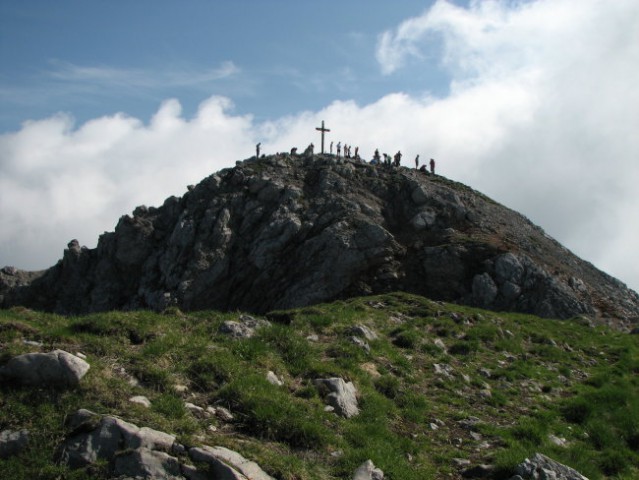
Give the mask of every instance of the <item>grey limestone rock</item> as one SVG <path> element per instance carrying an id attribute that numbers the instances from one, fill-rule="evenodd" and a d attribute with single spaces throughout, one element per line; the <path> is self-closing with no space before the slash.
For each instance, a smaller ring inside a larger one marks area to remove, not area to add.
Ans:
<path id="1" fill-rule="evenodd" d="M 90 367 L 86 361 L 74 355 L 62 350 L 56 350 L 49 353 L 31 353 L 17 356 L 11 359 L 7 364 L 0 368 L 0 378 L 13 380 L 24 385 L 37 386 L 46 386 L 58 388 L 72 387 L 77 386 Z"/>
<path id="2" fill-rule="evenodd" d="M 357 391 L 352 382 L 345 382 L 342 378 L 334 377 L 335 378 L 317 379 L 313 382 L 325 395 L 325 399 L 329 406 L 333 407 L 338 414 L 346 418 L 349 418 L 359 414 L 359 408 L 357 400 Z"/>
<path id="3" fill-rule="evenodd" d="M 532 458 L 528 458 L 516 467 L 515 476 L 511 477 L 511 480 L 516 480 L 518 476 L 524 480 L 589 480 L 575 470 L 552 459 L 540 453 L 536 453 Z"/>
<path id="4" fill-rule="evenodd" d="M 77 240 L 71 241 L 57 264 L 42 272 L 27 272 L 11 267 L 0 268 L 0 309 L 16 305 L 62 313 L 81 313 L 119 309 L 150 308 L 160 310 L 175 306 L 184 311 L 207 309 L 246 311 L 259 314 L 362 295 L 406 291 L 439 300 L 478 305 L 484 308 L 532 313 L 546 317 L 567 318 L 579 315 L 606 317 L 623 326 L 639 318 L 639 294 L 572 254 L 525 218 L 468 187 L 440 176 L 425 175 L 413 169 L 375 167 L 363 162 L 310 153 L 306 156 L 279 154 L 243 162 L 207 177 L 180 197 L 170 197 L 159 207 L 140 207 L 120 218 L 114 231 L 102 234 L 95 249 L 82 248 Z M 243 326 L 227 326 L 241 336 Z"/>
<path id="5" fill-rule="evenodd" d="M 18 454 L 29 444 L 29 432 L 26 430 L 15 431 L 5 430 L 0 433 L 0 459 L 5 459 Z"/>
<path id="6" fill-rule="evenodd" d="M 273 480 L 273 478 L 264 472 L 257 463 L 248 460 L 236 452 L 220 446 L 214 447 L 204 446 L 199 448 L 191 448 L 189 451 L 190 458 L 195 462 L 201 462 L 206 463 L 210 466 L 210 470 L 216 479 L 223 480 L 247 479 L 256 480 Z"/>
<path id="7" fill-rule="evenodd" d="M 382 470 L 376 467 L 370 459 L 361 464 L 358 468 L 354 473 L 353 480 L 384 480 L 384 474 Z"/>
<path id="8" fill-rule="evenodd" d="M 142 478 L 202 480 L 208 478 L 214 478 L 218 480 L 274 480 L 257 465 L 236 452 L 223 447 L 200 446 L 187 449 L 176 442 L 174 435 L 144 427 L 139 427 L 116 417 L 108 416 L 101 416 L 87 410 L 79 410 L 69 417 L 68 426 L 72 431 L 68 438 L 61 444 L 58 454 L 59 460 L 73 468 L 81 468 L 99 461 L 105 462 L 112 476 L 120 478 Z M 200 471 L 189 462 L 208 464 L 208 473 Z"/>

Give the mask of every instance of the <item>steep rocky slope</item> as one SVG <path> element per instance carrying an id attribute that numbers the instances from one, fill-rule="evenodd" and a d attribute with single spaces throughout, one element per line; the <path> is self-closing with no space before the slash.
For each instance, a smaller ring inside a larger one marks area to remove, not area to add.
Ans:
<path id="1" fill-rule="evenodd" d="M 161 309 L 174 305 L 186 310 L 206 309 L 243 310 L 259 313 L 366 294 L 398 290 L 496 310 L 508 310 L 562 318 L 585 314 L 614 320 L 618 325 L 631 323 L 639 317 L 639 296 L 618 281 L 572 254 L 524 217 L 459 183 L 406 168 L 384 168 L 325 155 L 275 155 L 246 161 L 211 175 L 180 198 L 169 197 L 160 208 L 137 207 L 132 216 L 122 216 L 114 232 L 102 234 L 96 249 L 87 249 L 72 240 L 61 261 L 46 271 L 35 273 L 6 268 L 0 273 L 0 306 L 20 304 L 44 310 L 66 313 L 143 308 Z"/>

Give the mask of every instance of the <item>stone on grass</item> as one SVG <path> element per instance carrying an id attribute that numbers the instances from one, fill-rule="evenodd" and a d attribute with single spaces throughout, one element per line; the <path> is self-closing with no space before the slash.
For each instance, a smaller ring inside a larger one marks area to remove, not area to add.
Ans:
<path id="1" fill-rule="evenodd" d="M 325 395 L 325 399 L 328 404 L 335 408 L 336 413 L 346 418 L 349 418 L 358 414 L 359 410 L 357 399 L 357 392 L 355 387 L 352 382 L 345 382 L 342 378 L 334 377 L 335 378 L 317 379 L 313 382 L 319 390 Z"/>
<path id="2" fill-rule="evenodd" d="M 0 433 L 0 459 L 5 459 L 18 454 L 29 444 L 29 432 L 26 430 L 17 431 L 5 430 Z"/>
<path id="3" fill-rule="evenodd" d="M 516 467 L 515 472 L 515 476 L 511 477 L 511 480 L 516 479 L 518 475 L 524 480 L 543 480 L 547 479 L 558 480 L 589 480 L 575 470 L 552 459 L 540 453 L 536 453 L 532 458 L 527 459 Z"/>
<path id="4" fill-rule="evenodd" d="M 137 404 L 145 407 L 148 408 L 152 405 L 149 399 L 145 396 L 137 395 L 139 396 L 134 396 L 130 398 L 129 397 L 129 402 Z"/>
<path id="5" fill-rule="evenodd" d="M 382 470 L 376 467 L 370 459 L 361 464 L 358 468 L 354 473 L 353 480 L 383 480 L 384 474 Z"/>
<path id="6" fill-rule="evenodd" d="M 236 452 L 220 446 L 214 447 L 204 446 L 189 449 L 189 457 L 195 462 L 207 463 L 214 478 L 234 480 L 238 480 L 246 478 L 253 480 L 273 480 L 273 478 L 267 474 L 254 462 L 248 460 Z"/>
<path id="7" fill-rule="evenodd" d="M 60 388 L 77 386 L 90 367 L 86 361 L 72 354 L 62 350 L 56 350 L 49 353 L 33 353 L 25 354 L 14 357 L 0 369 L 0 380 L 5 379 L 13 380 L 23 385 Z"/>
<path id="8" fill-rule="evenodd" d="M 268 371 L 268 372 L 266 376 L 266 380 L 273 385 L 277 386 L 281 386 L 284 384 L 283 383 L 276 374 L 272 371 Z"/>

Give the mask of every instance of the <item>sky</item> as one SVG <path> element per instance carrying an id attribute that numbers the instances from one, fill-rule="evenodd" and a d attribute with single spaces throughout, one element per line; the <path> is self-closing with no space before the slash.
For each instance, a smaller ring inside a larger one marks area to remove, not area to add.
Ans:
<path id="1" fill-rule="evenodd" d="M 369 159 L 375 149 L 392 154 L 401 149 L 405 166 L 414 166 L 413 158 L 436 159 L 437 173 L 468 185 L 524 215 L 579 256 L 639 291 L 639 2 L 635 0 L 396 0 L 325 0 L 321 3 L 302 0 L 111 0 L 0 0 L 0 264 L 35 270 L 54 265 L 72 238 L 93 249 L 101 233 L 113 230 L 119 218 L 139 205 L 160 206 L 169 195 L 183 196 L 188 186 L 255 153 L 256 142 L 266 154 L 320 144 L 317 128 L 323 119 L 331 130 L 325 140 L 359 146 L 360 155 Z"/>

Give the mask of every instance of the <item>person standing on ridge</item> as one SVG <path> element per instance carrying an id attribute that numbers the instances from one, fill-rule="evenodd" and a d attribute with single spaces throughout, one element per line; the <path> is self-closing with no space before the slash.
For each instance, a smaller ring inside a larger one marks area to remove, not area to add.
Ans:
<path id="1" fill-rule="evenodd" d="M 418 169 L 419 167 L 419 155 L 417 155 L 415 159 L 415 169 Z"/>
<path id="2" fill-rule="evenodd" d="M 431 174 L 435 175 L 435 160 L 431 158 L 430 161 L 430 166 Z"/>
<path id="3" fill-rule="evenodd" d="M 256 157 L 258 160 L 260 156 L 260 152 L 261 142 L 256 144 Z"/>

